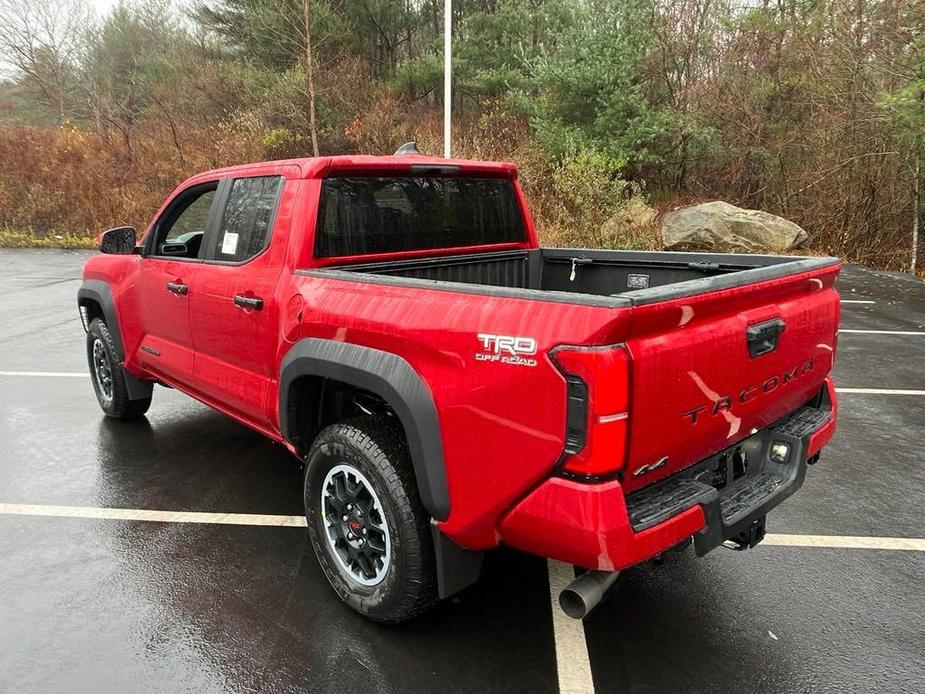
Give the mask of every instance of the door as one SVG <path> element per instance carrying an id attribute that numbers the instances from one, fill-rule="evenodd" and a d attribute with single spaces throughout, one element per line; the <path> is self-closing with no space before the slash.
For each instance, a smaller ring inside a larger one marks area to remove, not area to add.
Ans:
<path id="1" fill-rule="evenodd" d="M 214 214 L 218 183 L 212 182 L 194 186 L 178 194 L 156 221 L 145 242 L 145 256 L 136 277 L 137 308 L 140 318 L 142 338 L 135 358 L 145 369 L 170 381 L 186 384 L 192 383 L 194 372 L 194 355 L 190 325 L 190 286 L 200 266 L 206 232 Z"/>
<path id="2" fill-rule="evenodd" d="M 261 426 L 268 425 L 267 402 L 269 386 L 274 375 L 279 307 L 274 295 L 285 258 L 286 233 L 274 233 L 277 208 L 285 179 L 275 175 L 232 179 L 227 185 L 226 201 L 217 221 L 216 232 L 208 241 L 204 260 L 197 273 L 190 297 L 193 343 L 197 352 L 196 379 L 201 393 L 223 408 Z"/>

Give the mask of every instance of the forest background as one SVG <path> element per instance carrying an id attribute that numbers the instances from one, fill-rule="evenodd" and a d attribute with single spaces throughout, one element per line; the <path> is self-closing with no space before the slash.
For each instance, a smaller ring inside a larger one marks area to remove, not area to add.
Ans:
<path id="1" fill-rule="evenodd" d="M 810 232 L 809 250 L 884 268 L 922 271 L 925 261 L 918 251 L 925 169 L 925 0 L 456 0 L 453 4 L 453 156 L 516 161 L 543 244 L 597 247 L 659 248 L 658 216 L 677 207 L 718 199 L 788 217 Z M 165 196 L 184 178 L 200 170 L 249 161 L 341 153 L 388 154 L 413 139 L 424 153 L 442 154 L 443 0 L 204 0 L 121 2 L 101 14 L 84 0 L 0 0 L 0 245 L 90 246 L 102 228 L 127 223 L 143 229 Z"/>

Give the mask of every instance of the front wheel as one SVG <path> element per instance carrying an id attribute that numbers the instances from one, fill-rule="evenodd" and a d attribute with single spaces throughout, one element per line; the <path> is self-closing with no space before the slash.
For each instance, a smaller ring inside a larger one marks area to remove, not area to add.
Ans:
<path id="1" fill-rule="evenodd" d="M 151 396 L 141 399 L 131 400 L 127 390 L 125 374 L 119 361 L 111 334 L 105 322 L 101 318 L 96 318 L 90 323 L 87 335 L 87 356 L 92 384 L 100 407 L 107 416 L 118 419 L 127 420 L 142 416 L 150 408 Z"/>
<path id="2" fill-rule="evenodd" d="M 435 561 L 428 516 L 418 497 L 406 444 L 397 428 L 374 417 L 358 417 L 327 427 L 317 436 L 307 457 L 304 493 L 309 534 L 315 553 L 328 580 L 341 599 L 354 610 L 375 621 L 397 623 L 418 615 L 434 604 L 437 595 Z"/>

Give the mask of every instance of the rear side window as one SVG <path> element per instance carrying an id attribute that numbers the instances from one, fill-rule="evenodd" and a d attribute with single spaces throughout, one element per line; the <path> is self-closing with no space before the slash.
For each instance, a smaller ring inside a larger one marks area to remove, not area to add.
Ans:
<path id="1" fill-rule="evenodd" d="M 283 179 L 277 176 L 240 178 L 232 181 L 220 224 L 214 248 L 209 259 L 220 261 L 243 262 L 259 254 L 268 244 L 272 229 L 277 202 Z"/>
<path id="2" fill-rule="evenodd" d="M 325 179 L 322 188 L 315 244 L 315 257 L 346 256 L 519 242 L 526 240 L 526 230 L 512 181 L 508 179 L 449 177 L 337 177 Z"/>

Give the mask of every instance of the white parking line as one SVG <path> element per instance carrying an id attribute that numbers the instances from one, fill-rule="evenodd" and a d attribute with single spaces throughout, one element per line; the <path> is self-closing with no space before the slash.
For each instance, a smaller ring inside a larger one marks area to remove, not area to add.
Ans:
<path id="1" fill-rule="evenodd" d="M 841 304 L 875 304 L 877 301 L 869 300 L 841 300 Z"/>
<path id="2" fill-rule="evenodd" d="M 174 523 L 291 527 L 306 527 L 305 516 L 169 511 L 7 503 L 0 503 L 0 515 L 33 516 Z M 572 565 L 548 559 L 547 567 L 555 643 L 559 691 L 565 694 L 584 694 L 594 692 L 593 681 L 583 622 L 567 617 L 558 605 L 558 595 L 574 577 Z M 858 550 L 925 551 L 925 539 L 914 538 L 781 534 L 767 534 L 764 540 L 765 546 L 823 548 Z"/>
<path id="3" fill-rule="evenodd" d="M 925 395 L 925 390 L 907 389 L 889 389 L 867 388 L 845 388 L 837 387 L 836 392 L 840 394 L 867 394 L 890 395 L 904 395 L 921 396 Z"/>
<path id="4" fill-rule="evenodd" d="M 301 515 L 284 515 L 174 511 L 121 508 L 5 503 L 0 503 L 0 515 L 37 516 L 71 518 L 176 523 L 259 526 L 288 527 L 306 527 L 305 517 Z M 849 549 L 877 549 L 925 551 L 925 539 L 916 538 L 785 534 L 767 534 L 764 543 L 768 545 L 783 546 L 826 547 Z M 555 593 L 553 600 L 558 611 L 558 592 L 575 577 L 570 565 L 549 560 L 550 590 Z M 568 619 L 567 624 L 577 621 Z"/>
<path id="5" fill-rule="evenodd" d="M 766 534 L 763 544 L 774 546 L 828 548 L 868 550 L 917 551 L 925 551 L 925 539 L 892 537 L 841 536 L 792 535 L 786 534 Z"/>
<path id="6" fill-rule="evenodd" d="M 916 336 L 925 336 L 925 331 L 905 331 L 883 330 L 850 329 L 849 329 L 839 329 L 838 334 L 882 334 L 893 335 Z"/>
<path id="7" fill-rule="evenodd" d="M 0 376 L 19 377 L 46 377 L 69 378 L 82 378 L 89 377 L 89 373 L 81 372 L 64 372 L 42 371 L 0 371 Z"/>
<path id="8" fill-rule="evenodd" d="M 71 518 L 176 523 L 230 525 L 288 527 L 306 527 L 306 521 L 304 515 L 288 515 L 175 511 L 124 508 L 0 503 L 0 515 L 37 516 Z M 766 534 L 764 544 L 779 546 L 826 547 L 849 549 L 879 549 L 925 551 L 925 539 L 915 538 L 825 535 L 776 534 Z M 549 560 L 550 588 L 555 588 L 555 599 L 557 607 L 558 592 L 575 577 L 570 565 Z M 567 623 L 573 623 L 577 621 L 569 619 Z"/>
<path id="9" fill-rule="evenodd" d="M 549 559 L 547 563 L 550 595 L 555 642 L 559 692 L 563 694 L 581 694 L 594 691 L 590 662 L 586 641 L 583 622 L 568 617 L 559 606 L 558 595 L 575 577 L 573 565 Z"/>
<path id="10" fill-rule="evenodd" d="M 181 523 L 262 526 L 293 527 L 305 527 L 306 523 L 304 516 L 194 512 L 88 507 L 0 503 L 0 514 L 31 516 L 47 516 L 72 518 Z"/>

